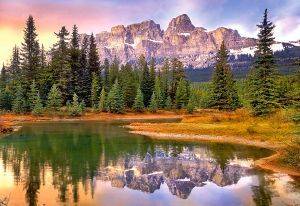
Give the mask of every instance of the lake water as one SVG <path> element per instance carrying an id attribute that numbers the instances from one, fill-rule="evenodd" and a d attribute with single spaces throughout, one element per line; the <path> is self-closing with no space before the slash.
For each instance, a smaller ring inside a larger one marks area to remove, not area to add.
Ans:
<path id="1" fill-rule="evenodd" d="M 265 149 L 235 145 L 210 143 L 206 144 L 182 142 L 152 140 L 146 137 L 131 134 L 118 123 L 104 123 L 92 121 L 86 122 L 77 121 L 75 122 L 45 122 L 29 124 L 24 124 L 21 130 L 0 140 L 0 198 L 8 198 L 8 205 L 91 205 L 112 206 L 116 205 L 141 206 L 171 205 L 186 206 L 200 205 L 207 206 L 211 205 L 215 206 L 258 205 L 264 206 L 271 205 L 300 205 L 300 181 L 284 174 L 272 173 L 252 168 L 253 161 L 262 157 L 269 156 L 272 152 Z"/>

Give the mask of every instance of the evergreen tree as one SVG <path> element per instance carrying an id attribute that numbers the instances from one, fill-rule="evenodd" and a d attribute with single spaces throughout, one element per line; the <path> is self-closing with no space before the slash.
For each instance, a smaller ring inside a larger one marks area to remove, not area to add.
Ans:
<path id="1" fill-rule="evenodd" d="M 85 104 L 89 106 L 91 103 L 91 98 L 90 100 L 91 94 L 91 82 L 92 82 L 90 70 L 88 68 L 87 56 L 88 54 L 88 38 L 86 35 L 83 40 L 83 41 L 80 54 L 80 66 L 79 75 L 78 86 L 80 89 L 78 94 L 80 99 L 85 102 Z"/>
<path id="2" fill-rule="evenodd" d="M 119 61 L 116 56 L 110 66 L 109 71 L 109 76 L 110 88 L 112 87 L 118 77 L 119 69 Z"/>
<path id="3" fill-rule="evenodd" d="M 149 76 L 150 74 L 149 84 L 151 88 L 152 91 L 154 91 L 155 81 L 155 76 L 156 78 L 155 71 L 155 59 L 153 58 L 151 58 L 150 63 L 150 69 Z"/>
<path id="4" fill-rule="evenodd" d="M 8 82 L 8 76 L 6 66 L 5 68 L 4 63 L 1 70 L 0 79 L 0 89 L 4 89 L 6 86 Z"/>
<path id="5" fill-rule="evenodd" d="M 164 64 L 162 68 L 161 77 L 161 88 L 162 94 L 164 101 L 166 100 L 168 95 L 169 95 L 170 83 L 170 70 L 169 61 L 167 58 L 164 62 Z"/>
<path id="6" fill-rule="evenodd" d="M 68 109 L 69 115 L 73 116 L 77 116 L 81 115 L 82 111 L 83 113 L 82 107 L 79 103 L 78 96 L 77 97 L 76 93 L 73 94 L 72 102 Z"/>
<path id="7" fill-rule="evenodd" d="M 145 57 L 142 54 L 139 59 L 139 65 L 142 71 L 142 77 L 140 85 L 141 83 L 141 90 L 143 94 L 144 100 L 144 104 L 147 108 L 148 107 L 150 102 L 151 96 L 153 92 L 152 82 L 151 82 L 149 70 Z"/>
<path id="8" fill-rule="evenodd" d="M 133 106 L 134 111 L 139 112 L 143 112 L 144 110 L 144 106 L 143 95 L 140 88 L 138 88 L 136 94 L 136 95 Z"/>
<path id="9" fill-rule="evenodd" d="M 71 69 L 69 85 L 69 91 L 71 94 L 75 93 L 77 94 L 81 89 L 79 85 L 80 73 L 81 66 L 80 63 L 80 56 L 79 39 L 80 39 L 78 31 L 78 27 L 75 25 L 74 24 L 72 31 L 71 37 L 70 56 L 70 67 Z"/>
<path id="10" fill-rule="evenodd" d="M 33 18 L 30 14 L 26 22 L 26 27 L 24 31 L 24 41 L 22 44 L 21 53 L 21 57 L 22 79 L 22 84 L 24 88 L 25 99 L 26 95 L 30 88 L 30 84 L 33 80 L 37 80 L 37 75 L 39 71 L 40 61 L 39 63 L 40 57 L 40 50 L 38 41 L 37 36 L 35 23 Z"/>
<path id="11" fill-rule="evenodd" d="M 60 91 L 56 85 L 57 84 L 54 84 L 51 89 L 48 96 L 47 106 L 50 110 L 51 109 L 58 111 L 62 105 L 62 95 Z"/>
<path id="12" fill-rule="evenodd" d="M 37 87 L 35 81 L 35 79 L 30 86 L 30 90 L 28 96 L 28 102 L 30 110 L 32 111 L 35 106 L 36 102 L 37 102 L 37 98 L 41 98 L 39 96 L 39 91 L 38 93 Z"/>
<path id="13" fill-rule="evenodd" d="M 72 92 L 71 94 L 69 90 L 70 90 L 69 86 L 71 66 L 70 63 L 70 53 L 68 47 L 68 37 L 69 33 L 65 27 L 66 26 L 63 26 L 58 33 L 55 33 L 57 37 L 59 39 L 58 43 L 54 45 L 54 48 L 52 54 L 52 60 L 51 65 L 53 69 L 55 82 L 59 88 L 60 91 L 62 95 L 62 104 L 64 104 L 69 100 L 71 100 L 72 96 Z"/>
<path id="14" fill-rule="evenodd" d="M 42 45 L 40 53 L 40 70 L 38 75 L 37 86 L 38 89 L 40 93 L 40 95 L 42 102 L 46 102 L 48 94 L 54 81 L 53 77 L 53 73 L 50 67 L 48 67 L 48 64 L 46 58 L 46 52 L 43 45 Z"/>
<path id="15" fill-rule="evenodd" d="M 194 112 L 195 106 L 194 102 L 192 97 L 190 97 L 188 101 L 188 103 L 186 107 L 187 108 L 187 112 L 190 114 L 192 114 Z"/>
<path id="16" fill-rule="evenodd" d="M 25 99 L 25 96 L 24 91 L 21 85 L 22 84 L 18 84 L 16 88 L 15 94 L 12 107 L 13 112 L 18 113 L 23 113 L 27 111 L 27 103 Z"/>
<path id="17" fill-rule="evenodd" d="M 166 100 L 165 103 L 165 109 L 169 110 L 172 109 L 172 100 L 170 96 L 168 95 Z"/>
<path id="18" fill-rule="evenodd" d="M 157 112 L 158 108 L 156 96 L 154 92 L 152 93 L 154 94 L 152 94 L 150 102 L 149 107 L 150 112 L 154 113 Z"/>
<path id="19" fill-rule="evenodd" d="M 159 108 L 163 108 L 164 106 L 164 102 L 163 95 L 161 90 L 161 86 L 160 86 L 161 84 L 160 77 L 157 77 L 155 81 L 155 85 L 154 88 L 155 88 L 154 90 L 155 94 L 158 107 Z"/>
<path id="20" fill-rule="evenodd" d="M 106 111 L 106 92 L 104 86 L 101 91 L 99 102 L 98 107 L 100 112 L 102 112 Z"/>
<path id="21" fill-rule="evenodd" d="M 121 67 L 119 78 L 121 87 L 124 95 L 124 102 L 126 107 L 131 108 L 134 102 L 135 97 L 136 95 L 137 83 L 135 80 L 135 76 L 132 68 L 130 64 L 127 63 L 126 65 Z"/>
<path id="22" fill-rule="evenodd" d="M 180 80 L 177 87 L 176 92 L 175 98 L 176 108 L 180 109 L 185 107 L 186 106 L 188 102 L 188 98 L 189 98 L 188 96 L 187 85 L 186 81 L 184 79 L 180 79 Z"/>
<path id="23" fill-rule="evenodd" d="M 8 111 L 12 109 L 12 105 L 13 97 L 12 93 L 8 86 L 5 87 L 7 88 L 1 89 L 0 87 L 0 110 L 4 110 Z"/>
<path id="24" fill-rule="evenodd" d="M 43 111 L 43 106 L 40 96 L 39 92 L 37 92 L 35 100 L 33 104 L 32 113 L 36 115 L 41 115 Z"/>
<path id="25" fill-rule="evenodd" d="M 104 87 L 106 92 L 108 92 L 110 88 L 110 82 L 109 73 L 109 69 L 110 67 L 109 62 L 107 58 L 105 58 L 103 67 L 104 71 L 103 83 L 103 87 Z"/>
<path id="26" fill-rule="evenodd" d="M 235 84 L 230 66 L 227 61 L 228 59 L 228 52 L 227 50 L 224 42 L 222 42 L 220 49 L 218 52 L 217 56 L 217 60 L 215 68 L 212 79 L 212 93 L 210 103 L 210 107 L 215 108 L 222 110 L 224 109 L 227 110 L 235 110 L 238 106 L 239 108 L 240 104 L 235 86 Z"/>
<path id="27" fill-rule="evenodd" d="M 11 74 L 11 78 L 13 82 L 13 86 L 14 85 L 18 82 L 20 81 L 21 76 L 20 59 L 19 50 L 17 46 L 16 45 L 13 49 L 13 52 L 11 62 L 10 68 Z"/>
<path id="28" fill-rule="evenodd" d="M 100 91 L 99 84 L 99 79 L 98 75 L 97 75 L 94 73 L 93 72 L 92 79 L 92 83 L 91 98 L 92 106 L 93 108 L 97 108 L 98 101 L 99 97 L 99 89 Z"/>
<path id="29" fill-rule="evenodd" d="M 95 73 L 98 77 L 99 79 L 101 76 L 100 77 L 101 73 L 100 66 L 99 55 L 97 49 L 96 41 L 94 36 L 92 32 L 90 39 L 89 44 L 90 42 L 89 48 L 88 65 L 89 71 L 90 69 L 91 74 Z"/>
<path id="30" fill-rule="evenodd" d="M 116 113 L 123 113 L 124 111 L 124 104 L 123 95 L 119 84 L 117 80 L 116 81 L 115 83 L 108 94 L 107 101 L 107 108 L 109 112 Z"/>
<path id="31" fill-rule="evenodd" d="M 258 36 L 258 41 L 256 55 L 256 60 L 255 64 L 250 73 L 248 78 L 249 86 L 250 104 L 254 115 L 258 116 L 270 114 L 276 107 L 278 102 L 277 90 L 276 85 L 276 79 L 278 74 L 276 68 L 273 53 L 271 47 L 274 42 L 273 31 L 275 26 L 268 19 L 268 13 L 267 8 L 264 13 L 263 21 L 257 26 L 260 30 Z"/>
<path id="32" fill-rule="evenodd" d="M 170 96 L 173 101 L 175 99 L 176 91 L 178 84 L 181 79 L 186 79 L 184 71 L 183 63 L 176 58 L 174 58 L 171 63 L 172 67 L 172 76 L 171 81 L 173 81 L 169 84 L 171 84 Z"/>

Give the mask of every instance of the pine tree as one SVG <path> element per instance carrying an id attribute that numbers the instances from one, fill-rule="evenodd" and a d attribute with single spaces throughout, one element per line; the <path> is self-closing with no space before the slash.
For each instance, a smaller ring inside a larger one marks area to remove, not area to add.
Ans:
<path id="1" fill-rule="evenodd" d="M 180 80 L 177 87 L 176 91 L 175 100 L 176 108 L 179 109 L 183 108 L 187 105 L 189 96 L 188 98 L 187 84 L 185 80 L 184 79 L 180 79 Z"/>
<path id="2" fill-rule="evenodd" d="M 113 61 L 110 66 L 109 71 L 109 76 L 110 88 L 112 87 L 119 75 L 118 76 L 119 70 L 119 61 L 115 55 L 115 57 Z"/>
<path id="3" fill-rule="evenodd" d="M 157 112 L 158 108 L 156 96 L 154 92 L 152 93 L 154 94 L 152 94 L 150 102 L 149 107 L 150 112 L 154 113 Z"/>
<path id="4" fill-rule="evenodd" d="M 123 113 L 124 111 L 124 104 L 123 95 L 119 84 L 117 80 L 116 81 L 115 83 L 108 94 L 107 101 L 107 108 L 109 112 L 116 113 Z"/>
<path id="5" fill-rule="evenodd" d="M 24 31 L 24 41 L 22 44 L 21 53 L 21 57 L 22 79 L 22 84 L 24 88 L 25 99 L 26 97 L 27 99 L 26 95 L 30 88 L 30 84 L 33 80 L 37 80 L 37 75 L 39 71 L 40 62 L 39 61 L 40 50 L 38 41 L 37 37 L 38 37 L 34 20 L 32 16 L 30 15 L 27 20 L 26 23 L 26 27 Z"/>
<path id="6" fill-rule="evenodd" d="M 217 60 L 215 68 L 212 79 L 212 93 L 210 103 L 210 107 L 215 108 L 222 110 L 234 110 L 240 106 L 240 104 L 235 86 L 235 84 L 230 66 L 227 61 L 228 59 L 228 52 L 227 50 L 224 42 L 222 42 L 220 49 L 218 52 L 217 56 Z"/>
<path id="7" fill-rule="evenodd" d="M 13 82 L 13 85 L 17 85 L 15 84 L 20 81 L 21 76 L 20 59 L 19 50 L 17 46 L 16 45 L 13 49 L 13 52 L 11 62 L 10 68 L 11 74 L 11 78 Z"/>
<path id="8" fill-rule="evenodd" d="M 32 111 L 35 106 L 36 102 L 37 102 L 37 98 L 40 98 L 38 94 L 40 93 L 38 92 L 35 80 L 34 80 L 30 86 L 30 90 L 28 96 L 28 102 L 30 110 Z"/>
<path id="9" fill-rule="evenodd" d="M 141 86 L 141 90 L 143 94 L 144 100 L 144 104 L 147 108 L 148 107 L 150 102 L 151 96 L 153 92 L 152 82 L 151 82 L 149 70 L 145 57 L 142 54 L 139 59 L 139 67 L 141 68 L 142 72 Z"/>
<path id="10" fill-rule="evenodd" d="M 99 84 L 99 79 L 98 75 L 97 75 L 94 73 L 93 72 L 92 79 L 92 83 L 91 98 L 92 106 L 93 108 L 97 108 L 98 101 L 99 97 L 99 89 L 100 91 Z"/>
<path id="11" fill-rule="evenodd" d="M 12 109 L 12 105 L 13 97 L 12 93 L 8 86 L 5 87 L 7 88 L 1 89 L 0 87 L 0 110 L 3 110 L 8 111 Z"/>
<path id="12" fill-rule="evenodd" d="M 88 68 L 87 56 L 88 54 L 88 38 L 89 37 L 85 36 L 81 47 L 80 58 L 80 66 L 79 75 L 78 86 L 80 89 L 78 94 L 79 98 L 80 99 L 85 102 L 86 105 L 91 105 L 91 82 L 92 82 L 90 70 Z"/>
<path id="13" fill-rule="evenodd" d="M 81 89 L 79 85 L 80 73 L 80 52 L 79 43 L 80 39 L 78 31 L 78 27 L 75 25 L 74 24 L 72 31 L 71 37 L 70 56 L 70 67 L 71 69 L 69 85 L 69 91 L 71 94 L 75 93 L 77 94 Z"/>
<path id="14" fill-rule="evenodd" d="M 88 67 L 92 75 L 93 73 L 96 74 L 100 79 L 101 75 L 101 70 L 100 66 L 99 55 L 97 49 L 96 41 L 94 36 L 92 32 L 90 39 L 89 44 L 90 42 L 89 48 L 88 63 Z"/>
<path id="15" fill-rule="evenodd" d="M 149 78 L 150 76 L 149 83 L 150 87 L 152 91 L 154 91 L 155 81 L 155 76 L 156 78 L 155 71 L 155 59 L 153 58 L 151 58 L 150 63 L 150 69 L 149 76 L 150 74 Z"/>
<path id="16" fill-rule="evenodd" d="M 13 112 L 18 113 L 23 113 L 27 111 L 27 103 L 25 99 L 25 96 L 24 91 L 21 85 L 22 84 L 18 84 L 16 88 L 15 94 L 12 107 Z"/>
<path id="17" fill-rule="evenodd" d="M 102 112 L 106 111 L 106 92 L 104 86 L 101 91 L 100 97 L 99 101 L 98 106 L 99 111 Z"/>
<path id="18" fill-rule="evenodd" d="M 168 95 L 166 100 L 165 103 L 165 109 L 169 110 L 172 109 L 172 100 L 170 96 Z"/>
<path id="19" fill-rule="evenodd" d="M 33 104 L 34 105 L 32 109 L 32 113 L 36 115 L 41 115 L 43 111 L 43 106 L 40 96 L 39 92 L 37 92 L 35 100 Z"/>
<path id="20" fill-rule="evenodd" d="M 165 99 L 166 101 L 168 94 L 169 96 L 170 82 L 170 71 L 169 60 L 167 59 L 165 59 L 164 64 L 162 68 L 161 77 L 161 88 L 162 94 L 164 101 L 164 105 L 165 103 Z"/>
<path id="21" fill-rule="evenodd" d="M 260 30 L 258 36 L 258 41 L 256 55 L 256 60 L 255 64 L 250 73 L 248 79 L 250 99 L 250 104 L 254 115 L 260 116 L 270 114 L 276 107 L 278 103 L 278 100 L 276 84 L 276 80 L 278 73 L 276 69 L 273 53 L 271 47 L 274 42 L 273 31 L 275 26 L 268 19 L 268 13 L 267 8 L 264 13 L 263 21 L 257 26 Z"/>
<path id="22" fill-rule="evenodd" d="M 72 99 L 72 92 L 71 94 L 69 90 L 70 90 L 69 86 L 71 66 L 70 63 L 70 53 L 68 47 L 68 37 L 69 33 L 65 27 L 66 26 L 63 26 L 58 33 L 55 33 L 58 39 L 59 39 L 58 43 L 54 45 L 54 48 L 52 54 L 52 60 L 51 65 L 53 69 L 55 82 L 59 88 L 60 91 L 62 95 L 62 104 L 65 104 L 67 101 Z"/>
<path id="23" fill-rule="evenodd" d="M 72 98 L 72 102 L 68 109 L 69 115 L 73 116 L 77 116 L 81 115 L 81 114 L 83 110 L 82 111 L 82 107 L 79 103 L 78 96 L 77 97 L 76 93 L 74 93 Z"/>
<path id="24" fill-rule="evenodd" d="M 0 89 L 4 89 L 6 86 L 8 82 L 8 76 L 6 66 L 5 68 L 4 63 L 1 70 L 0 79 Z"/>
<path id="25" fill-rule="evenodd" d="M 51 89 L 48 96 L 47 106 L 50 110 L 51 109 L 58 111 L 62 105 L 62 95 L 60 91 L 56 85 L 57 84 L 54 84 Z"/>
<path id="26" fill-rule="evenodd" d="M 105 58 L 103 67 L 104 71 L 103 83 L 103 87 L 104 87 L 106 92 L 108 92 L 110 88 L 110 82 L 109 73 L 109 69 L 110 67 L 109 62 L 107 58 Z"/>
<path id="27" fill-rule="evenodd" d="M 163 95 L 161 90 L 161 86 L 160 86 L 161 84 L 160 77 L 157 77 L 155 81 L 154 91 L 155 93 L 157 104 L 160 109 L 164 107 L 164 102 Z"/>
<path id="28" fill-rule="evenodd" d="M 143 112 L 144 110 L 144 106 L 143 95 L 140 88 L 138 88 L 136 94 L 136 95 L 133 106 L 134 111 L 139 112 Z"/>
<path id="29" fill-rule="evenodd" d="M 187 112 L 190 114 L 192 114 L 194 112 L 195 106 L 194 102 L 192 97 L 190 97 L 188 101 L 188 103 L 186 107 L 187 108 Z"/>
<path id="30" fill-rule="evenodd" d="M 182 79 L 186 79 L 184 71 L 183 63 L 176 58 L 175 58 L 171 60 L 172 72 L 172 76 L 170 86 L 171 84 L 170 96 L 172 100 L 175 100 L 176 90 L 178 86 L 179 81 Z"/>
<path id="31" fill-rule="evenodd" d="M 124 95 L 124 102 L 126 107 L 131 108 L 134 102 L 135 97 L 136 95 L 137 83 L 135 80 L 135 76 L 132 68 L 130 64 L 127 63 L 126 65 L 121 67 L 121 69 L 119 73 L 120 79 L 119 77 L 121 87 Z"/>

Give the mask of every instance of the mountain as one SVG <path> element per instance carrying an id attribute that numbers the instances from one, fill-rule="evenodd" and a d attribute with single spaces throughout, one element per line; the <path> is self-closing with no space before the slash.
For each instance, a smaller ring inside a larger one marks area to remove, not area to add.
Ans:
<path id="1" fill-rule="evenodd" d="M 161 29 L 160 25 L 151 20 L 144 21 L 140 23 L 132 24 L 127 26 L 119 25 L 112 27 L 110 32 L 104 31 L 95 35 L 99 54 L 102 61 L 107 57 L 110 61 L 116 56 L 123 63 L 136 61 L 141 54 L 145 55 L 148 59 L 155 56 L 157 64 L 161 64 L 163 59 L 177 57 L 187 68 L 208 68 L 213 66 L 215 55 L 223 39 L 231 55 L 230 62 L 233 68 L 240 67 L 248 67 L 253 60 L 257 40 L 253 38 L 242 37 L 237 31 L 229 28 L 222 27 L 209 31 L 202 27 L 197 27 L 193 25 L 188 15 L 183 14 L 172 19 L 165 31 Z M 287 43 L 281 42 L 276 42 L 272 47 L 273 51 L 282 59 L 288 57 L 288 62 L 292 58 L 296 58 L 300 57 L 300 41 L 296 41 Z M 86 35 L 82 33 L 81 40 Z"/>
<path id="2" fill-rule="evenodd" d="M 221 27 L 209 32 L 205 28 L 199 27 L 195 27 L 187 15 L 184 14 L 172 19 L 165 32 L 161 29 L 160 25 L 151 20 L 144 21 L 140 23 L 132 24 L 125 27 L 124 25 L 120 25 L 112 27 L 110 32 L 106 31 L 96 34 L 96 40 L 99 53 L 101 59 L 107 58 L 111 60 L 116 56 L 119 58 L 122 63 L 135 60 L 143 53 L 147 58 L 154 57 L 158 60 L 167 57 L 171 58 L 176 57 L 180 59 L 186 66 L 191 65 L 194 67 L 204 67 L 220 46 L 222 41 L 224 40 L 228 48 L 236 50 L 255 46 L 256 40 L 252 38 L 241 37 L 237 30 Z"/>

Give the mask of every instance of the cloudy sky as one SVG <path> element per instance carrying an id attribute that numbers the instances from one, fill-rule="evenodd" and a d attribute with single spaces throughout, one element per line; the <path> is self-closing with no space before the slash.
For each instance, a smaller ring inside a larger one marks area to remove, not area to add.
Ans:
<path id="1" fill-rule="evenodd" d="M 40 41 L 48 49 L 55 41 L 54 32 L 59 30 L 62 25 L 66 26 L 70 29 L 73 24 L 78 24 L 80 32 L 90 33 L 91 32 L 97 33 L 104 30 L 109 30 L 113 25 L 122 24 L 126 25 L 149 19 L 151 19 L 160 24 L 163 29 L 166 29 L 170 19 L 184 13 L 188 14 L 195 26 L 201 26 L 211 30 L 221 26 L 229 27 L 238 30 L 244 36 L 255 37 L 257 33 L 256 24 L 260 21 L 265 8 L 270 9 L 270 18 L 276 25 L 275 36 L 277 41 L 300 40 L 300 0 L 0 0 L 0 62 L 8 63 L 11 53 L 11 49 L 15 44 L 19 46 L 22 41 L 25 21 L 29 14 L 33 15 L 36 21 Z"/>

